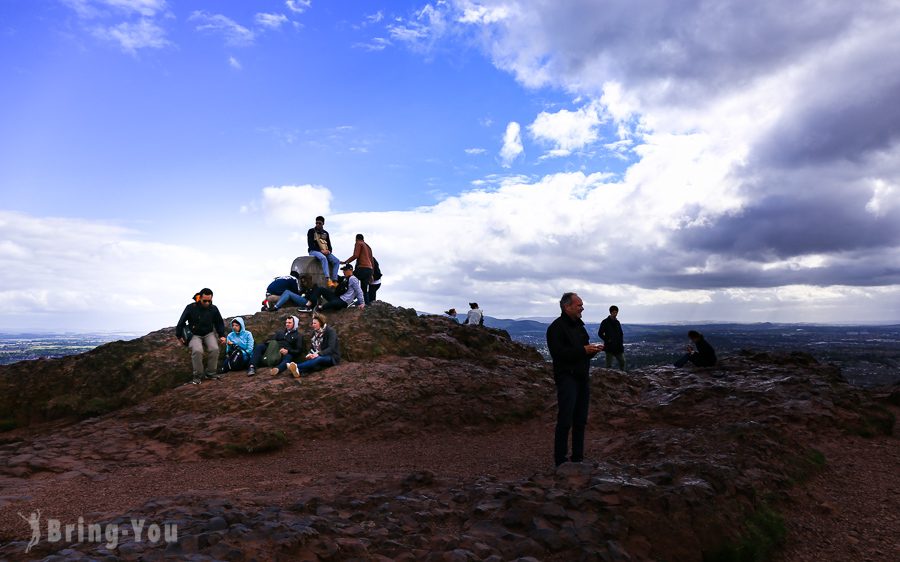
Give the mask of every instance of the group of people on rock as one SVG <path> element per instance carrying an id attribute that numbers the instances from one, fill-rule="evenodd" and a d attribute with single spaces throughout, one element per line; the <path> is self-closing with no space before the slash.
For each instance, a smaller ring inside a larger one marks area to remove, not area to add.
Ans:
<path id="1" fill-rule="evenodd" d="M 619 310 L 615 304 L 609 308 L 609 316 L 601 322 L 598 335 L 604 343 L 590 343 L 589 335 L 581 318 L 584 308 L 583 300 L 574 292 L 563 293 L 559 303 L 562 314 L 550 324 L 546 332 L 546 338 L 553 365 L 553 372 L 557 395 L 558 411 L 554 440 L 554 462 L 557 467 L 566 462 L 582 462 L 584 458 L 584 438 L 590 401 L 590 361 L 601 351 L 606 352 L 606 367 L 610 368 L 614 359 L 621 370 L 625 370 L 623 329 L 617 318 Z M 717 361 L 714 349 L 698 331 L 690 330 L 687 335 L 693 344 L 686 349 L 687 353 L 675 362 L 675 367 L 682 367 L 689 362 L 697 366 L 705 367 L 714 366 Z M 569 456 L 569 433 L 572 437 L 571 456 Z"/>
<path id="2" fill-rule="evenodd" d="M 204 379 L 219 379 L 225 372 L 246 369 L 248 376 L 255 376 L 264 363 L 273 364 L 272 375 L 288 371 L 297 379 L 303 374 L 340 363 L 340 348 L 337 333 L 327 322 L 323 312 L 340 310 L 354 305 L 362 309 L 375 300 L 381 281 L 380 267 L 363 235 L 357 234 L 352 256 L 342 262 L 334 255 L 330 234 L 324 229 L 325 217 L 318 216 L 307 234 L 308 254 L 320 260 L 327 286 L 320 286 L 314 282 L 311 275 L 291 271 L 289 275 L 277 277 L 268 285 L 262 307 L 264 311 L 278 311 L 290 304 L 297 306 L 299 312 L 313 313 L 310 325 L 309 352 L 304 354 L 304 339 L 300 332 L 300 320 L 296 315 L 285 318 L 284 327 L 261 343 L 255 343 L 253 335 L 246 327 L 243 317 L 235 317 L 231 323 L 231 331 L 226 335 L 224 321 L 217 307 L 212 304 L 213 292 L 208 287 L 195 294 L 193 302 L 186 306 L 176 326 L 176 337 L 190 349 L 192 368 L 191 384 L 198 384 Z M 217 368 L 220 346 L 225 344 L 225 359 L 221 368 Z"/>
<path id="3" fill-rule="evenodd" d="M 289 304 L 300 307 L 300 312 L 339 310 L 355 305 L 362 308 L 375 301 L 382 277 L 380 267 L 363 235 L 356 235 L 353 255 L 342 262 L 335 256 L 329 233 L 324 229 L 325 217 L 317 216 L 314 227 L 307 231 L 308 253 L 320 261 L 326 281 L 326 287 L 315 284 L 310 275 L 292 271 L 288 275 L 276 277 L 266 288 L 266 297 L 262 302 L 262 311 L 277 311 Z M 356 260 L 356 269 L 350 264 Z"/>
<path id="4" fill-rule="evenodd" d="M 336 330 L 327 324 L 326 316 L 318 312 L 314 313 L 310 322 L 309 351 L 304 354 L 304 338 L 300 331 L 300 322 L 298 316 L 291 316 L 285 319 L 284 326 L 261 343 L 255 343 L 254 336 L 246 327 L 243 317 L 235 317 L 231 323 L 231 330 L 226 336 L 224 321 L 217 307 L 212 304 L 213 291 L 205 287 L 197 295 L 195 301 L 186 306 L 176 326 L 176 337 L 190 349 L 193 375 L 190 384 L 200 384 L 202 380 L 220 379 L 221 375 L 230 371 L 247 369 L 247 376 L 255 376 L 265 360 L 275 364 L 269 373 L 276 375 L 288 370 L 296 380 L 310 372 L 340 364 L 340 346 Z M 225 344 L 225 358 L 222 368 L 218 368 L 219 344 Z M 204 365 L 204 347 L 207 359 Z"/>
<path id="5" fill-rule="evenodd" d="M 469 303 L 470 308 L 465 319 L 462 323 L 463 325 L 484 326 L 484 316 L 483 312 L 479 307 L 478 303 L 474 302 Z M 445 316 L 454 322 L 459 324 L 459 319 L 458 314 L 455 308 L 451 308 L 444 312 Z"/>

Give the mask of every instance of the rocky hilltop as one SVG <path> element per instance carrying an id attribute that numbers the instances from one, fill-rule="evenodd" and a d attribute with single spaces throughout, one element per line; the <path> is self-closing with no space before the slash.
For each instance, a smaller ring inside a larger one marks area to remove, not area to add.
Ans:
<path id="1" fill-rule="evenodd" d="M 391 560 L 749 560 L 770 558 L 786 538 L 785 510 L 794 494 L 829 466 L 822 444 L 841 439 L 891 439 L 895 419 L 889 408 L 847 384 L 835 367 L 820 364 L 807 355 L 748 352 L 725 358 L 717 368 L 692 370 L 656 367 L 626 373 L 598 368 L 592 372 L 592 406 L 587 445 L 588 462 L 551 468 L 555 396 L 550 368 L 533 349 L 514 343 L 503 331 L 453 325 L 447 320 L 380 303 L 362 310 L 348 309 L 330 317 L 342 341 L 344 363 L 296 382 L 288 377 L 230 375 L 198 386 L 184 385 L 190 370 L 187 354 L 167 328 L 134 341 L 111 343 L 79 356 L 0 367 L 0 412 L 8 427 L 0 436 L 0 559 Z M 170 544 L 122 538 L 114 547 L 97 541 L 41 541 L 25 555 L 30 530 L 19 516 L 40 509 L 44 518 L 118 524 L 133 537 L 132 518 L 178 525 L 178 539 Z M 246 318 L 248 328 L 261 340 L 282 324 L 283 316 L 260 312 Z"/>

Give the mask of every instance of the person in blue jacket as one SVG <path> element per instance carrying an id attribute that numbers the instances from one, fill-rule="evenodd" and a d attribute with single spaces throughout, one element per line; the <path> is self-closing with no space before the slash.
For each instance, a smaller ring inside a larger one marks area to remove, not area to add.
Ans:
<path id="1" fill-rule="evenodd" d="M 262 311 L 277 311 L 289 302 L 293 302 L 296 306 L 305 307 L 307 303 L 307 299 L 302 296 L 303 290 L 300 283 L 300 273 L 296 271 L 291 271 L 289 275 L 276 277 L 267 287 L 266 292 L 266 299 L 263 300 L 262 307 Z"/>
<path id="2" fill-rule="evenodd" d="M 246 368 L 249 364 L 250 359 L 254 348 L 254 341 L 252 332 L 246 330 L 243 317 L 235 317 L 232 321 L 232 331 L 226 338 L 226 357 L 222 372 L 227 372 L 230 370 L 238 370 Z M 240 355 L 235 362 L 232 358 L 232 352 L 236 349 L 240 350 Z"/>

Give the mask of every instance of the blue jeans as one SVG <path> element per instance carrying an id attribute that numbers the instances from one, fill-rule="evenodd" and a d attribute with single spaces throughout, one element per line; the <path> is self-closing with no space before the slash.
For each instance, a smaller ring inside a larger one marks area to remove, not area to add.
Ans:
<path id="1" fill-rule="evenodd" d="M 281 308 L 285 304 L 290 301 L 301 307 L 306 306 L 307 302 L 307 299 L 289 290 L 285 290 L 282 294 L 279 299 L 275 305 L 276 310 Z"/>
<path id="2" fill-rule="evenodd" d="M 318 251 L 310 251 L 309 255 L 317 258 L 320 260 L 324 275 L 326 278 L 330 278 L 335 281 L 338 279 L 340 267 L 340 260 L 332 253 L 326 255 Z M 329 262 L 333 267 L 333 273 L 329 273 Z"/>
<path id="3" fill-rule="evenodd" d="M 319 357 L 305 361 L 301 363 L 297 363 L 297 368 L 299 372 L 306 373 L 315 369 L 328 367 L 334 365 L 331 356 L 324 356 L 320 355 Z"/>

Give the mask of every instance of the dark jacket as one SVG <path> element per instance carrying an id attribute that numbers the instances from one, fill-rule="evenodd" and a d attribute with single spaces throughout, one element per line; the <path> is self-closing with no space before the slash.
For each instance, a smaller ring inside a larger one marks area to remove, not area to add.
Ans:
<path id="1" fill-rule="evenodd" d="M 307 234 L 308 242 L 308 252 L 317 251 L 321 251 L 321 249 L 315 238 L 315 234 L 316 232 L 315 227 L 309 229 Z M 332 246 L 329 233 L 323 229 L 319 236 L 324 238 L 327 243 L 327 247 L 329 252 L 333 252 Z"/>
<path id="2" fill-rule="evenodd" d="M 702 337 L 694 343 L 696 347 L 697 351 L 691 354 L 692 360 L 693 363 L 698 366 L 714 366 L 717 362 L 716 354 L 713 347 Z"/>
<path id="3" fill-rule="evenodd" d="M 302 355 L 303 338 L 297 329 L 289 331 L 281 329 L 266 340 L 269 341 L 274 340 L 278 342 L 280 347 L 287 349 L 290 354 L 295 358 L 296 358 Z"/>
<path id="4" fill-rule="evenodd" d="M 266 293 L 268 295 L 282 295 L 287 290 L 299 295 L 301 293 L 301 289 L 299 281 L 296 277 L 289 275 L 274 278 L 272 282 L 267 286 Z"/>
<path id="5" fill-rule="evenodd" d="M 340 362 L 340 347 L 338 338 L 335 329 L 328 325 L 324 326 L 324 332 L 319 354 L 321 356 L 323 355 L 331 357 L 334 365 L 338 365 Z"/>
<path id="6" fill-rule="evenodd" d="M 185 324 L 189 325 L 192 334 L 199 336 L 205 336 L 215 330 L 220 337 L 225 337 L 225 327 L 223 318 L 215 305 L 210 304 L 208 308 L 196 302 L 195 302 L 186 306 L 176 326 L 176 335 L 179 339 L 184 337 L 184 328 Z"/>
<path id="7" fill-rule="evenodd" d="M 602 321 L 599 328 L 598 335 L 604 342 L 604 351 L 608 353 L 624 353 L 624 337 L 622 328 L 620 322 L 615 318 L 609 316 Z"/>
<path id="8" fill-rule="evenodd" d="M 579 319 L 572 319 L 563 312 L 548 328 L 546 333 L 547 343 L 552 360 L 555 380 L 561 376 L 573 376 L 579 378 L 588 378 L 590 367 L 590 360 L 593 355 L 589 355 L 584 348 L 589 342 L 589 337 L 583 322 Z"/>

